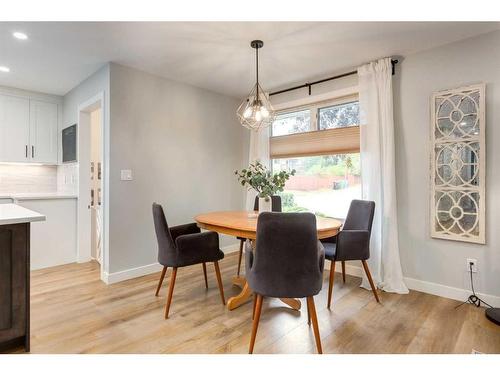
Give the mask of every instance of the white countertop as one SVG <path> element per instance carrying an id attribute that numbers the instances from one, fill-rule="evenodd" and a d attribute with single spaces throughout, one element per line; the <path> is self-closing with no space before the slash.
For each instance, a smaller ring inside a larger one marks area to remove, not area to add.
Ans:
<path id="1" fill-rule="evenodd" d="M 57 192 L 51 193 L 0 193 L 0 199 L 24 200 L 57 199 L 69 199 L 78 198 L 77 194 Z"/>
<path id="2" fill-rule="evenodd" d="M 33 211 L 12 203 L 5 204 L 0 204 L 0 225 L 24 223 L 39 221 L 45 221 L 46 217 L 38 212 Z"/>

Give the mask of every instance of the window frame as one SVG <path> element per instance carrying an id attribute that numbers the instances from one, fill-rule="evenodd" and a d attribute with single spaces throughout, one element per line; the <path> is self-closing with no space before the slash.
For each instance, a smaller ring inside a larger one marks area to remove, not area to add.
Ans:
<path id="1" fill-rule="evenodd" d="M 339 90 L 332 92 L 311 97 L 311 96 L 285 103 L 279 104 L 275 106 L 277 114 L 284 114 L 307 109 L 311 111 L 310 115 L 311 121 L 311 130 L 306 132 L 286 134 L 287 135 L 273 136 L 273 125 L 270 126 L 269 137 L 269 161 L 271 172 L 274 173 L 273 168 L 273 159 L 286 159 L 299 158 L 311 156 L 322 156 L 340 154 L 352 154 L 357 153 L 361 154 L 360 145 L 360 125 L 326 129 L 319 129 L 319 110 L 323 108 L 355 102 L 359 102 L 359 94 L 357 86 Z M 295 152 L 285 153 L 279 155 L 273 154 L 273 145 L 275 146 L 279 143 L 293 147 L 301 143 L 314 142 L 318 145 L 333 142 L 342 143 L 344 139 L 347 141 L 343 148 L 339 147 L 326 151 L 312 152 L 302 153 L 295 148 Z M 339 217 L 339 219 L 344 221 L 345 217 Z M 351 147 L 347 142 L 351 141 Z M 363 174 L 361 168 L 361 180 Z"/>
<path id="2" fill-rule="evenodd" d="M 357 92 L 350 95 L 328 99 L 296 106 L 288 107 L 276 111 L 276 115 L 283 115 L 306 110 L 310 110 L 310 130 L 307 132 L 298 133 L 294 133 L 276 136 L 273 135 L 273 125 L 271 125 L 270 134 L 270 138 L 287 136 L 297 134 L 307 133 L 311 132 L 320 131 L 333 130 L 331 129 L 319 129 L 319 113 L 320 109 L 328 108 L 331 107 L 355 102 L 359 102 L 359 96 Z M 351 125 L 350 127 L 359 126 L 359 124 L 355 125 Z M 341 129 L 339 128 L 332 128 L 335 129 Z"/>
<path id="3" fill-rule="evenodd" d="M 293 101 L 294 106 L 281 105 L 276 114 L 286 114 L 307 109 L 311 111 L 311 119 L 310 130 L 304 132 L 273 136 L 273 126 L 271 125 L 269 141 L 269 159 L 285 158 L 339 154 L 354 153 L 360 152 L 360 134 L 359 125 L 325 129 L 319 129 L 319 110 L 325 108 L 355 102 L 359 102 L 359 95 L 357 91 L 352 91 L 341 96 L 314 101 L 307 97 L 303 104 Z"/>

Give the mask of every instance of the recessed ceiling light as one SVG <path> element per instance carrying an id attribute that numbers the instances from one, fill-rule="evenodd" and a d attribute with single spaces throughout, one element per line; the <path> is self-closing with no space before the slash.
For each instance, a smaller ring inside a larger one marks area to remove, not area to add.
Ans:
<path id="1" fill-rule="evenodd" d="M 10 72 L 10 69 L 8 67 L 4 66 L 0 66 L 0 72 L 6 72 L 4 73 Z"/>
<path id="2" fill-rule="evenodd" d="M 28 38 L 27 34 L 26 34 L 22 32 L 13 32 L 12 36 L 13 35 L 16 38 L 20 40 L 24 40 L 28 39 Z"/>

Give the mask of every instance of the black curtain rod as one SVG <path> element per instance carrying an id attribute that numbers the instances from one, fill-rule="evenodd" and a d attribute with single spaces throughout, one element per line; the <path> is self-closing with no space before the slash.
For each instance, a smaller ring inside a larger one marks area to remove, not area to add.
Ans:
<path id="1" fill-rule="evenodd" d="M 273 92 L 272 92 L 268 95 L 271 96 L 276 95 L 295 90 L 307 87 L 309 91 L 309 95 L 311 95 L 311 87 L 314 85 L 322 83 L 329 81 L 338 79 L 352 75 L 357 74 L 357 70 L 353 71 L 352 71 L 335 76 L 308 83 L 286 89 L 281 90 Z M 396 74 L 395 73 L 395 66 L 399 61 L 395 59 L 391 60 L 392 68 L 392 75 Z"/>

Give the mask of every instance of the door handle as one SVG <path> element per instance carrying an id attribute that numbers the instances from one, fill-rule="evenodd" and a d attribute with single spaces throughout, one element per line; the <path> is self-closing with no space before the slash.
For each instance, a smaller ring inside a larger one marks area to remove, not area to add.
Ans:
<path id="1" fill-rule="evenodd" d="M 32 158 L 34 158 L 34 146 L 33 145 L 31 146 L 32 150 Z"/>
<path id="2" fill-rule="evenodd" d="M 26 145 L 25 148 L 25 157 L 28 158 L 28 145 Z"/>

